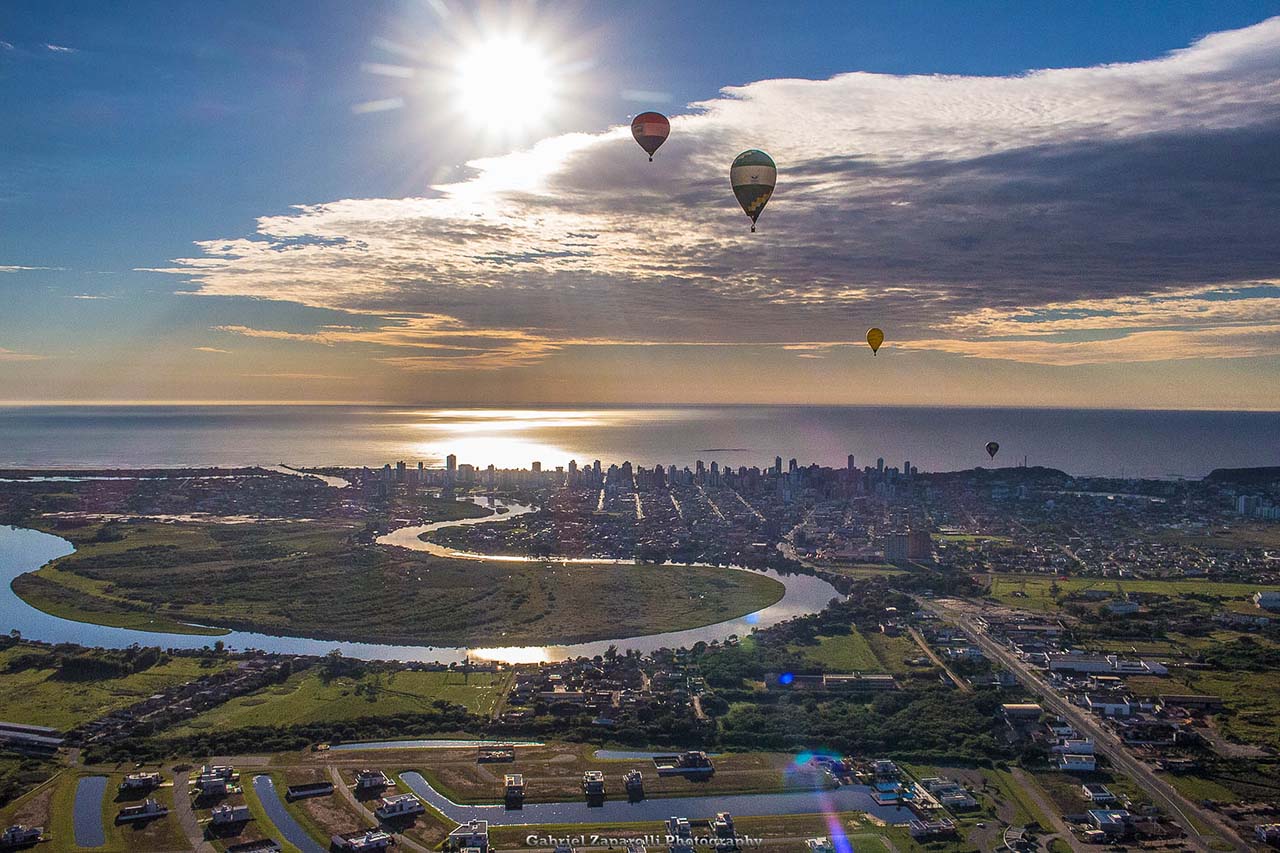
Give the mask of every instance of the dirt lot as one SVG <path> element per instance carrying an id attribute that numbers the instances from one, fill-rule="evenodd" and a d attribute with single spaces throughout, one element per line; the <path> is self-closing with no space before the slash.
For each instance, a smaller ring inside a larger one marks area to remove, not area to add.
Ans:
<path id="1" fill-rule="evenodd" d="M 789 785 L 809 785 L 806 781 L 788 777 L 784 772 L 790 761 L 788 756 L 769 754 L 729 754 L 713 758 L 717 770 L 711 778 L 698 780 L 675 777 L 659 778 L 651 760 L 645 759 L 603 761 L 592 758 L 593 747 L 575 744 L 553 744 L 542 747 L 517 748 L 514 763 L 476 763 L 476 750 L 381 750 L 353 754 L 351 759 L 343 759 L 342 778 L 353 783 L 355 770 L 362 767 L 381 767 L 391 778 L 406 770 L 418 770 L 442 793 L 459 803 L 501 803 L 505 773 L 523 773 L 527 788 L 527 803 L 574 800 L 581 797 L 581 777 L 585 770 L 596 769 L 605 772 L 607 792 L 620 795 L 623 790 L 622 776 L 633 767 L 644 773 L 646 797 L 682 796 L 781 791 Z M 334 762 L 333 752 L 315 760 Z"/>

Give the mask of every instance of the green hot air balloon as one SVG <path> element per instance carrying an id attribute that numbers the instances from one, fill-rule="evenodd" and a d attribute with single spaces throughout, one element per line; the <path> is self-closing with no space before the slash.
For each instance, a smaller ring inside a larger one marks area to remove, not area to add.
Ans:
<path id="1" fill-rule="evenodd" d="M 776 182 L 777 169 L 773 159 L 766 153 L 757 149 L 751 149 L 738 154 L 731 167 L 731 183 L 735 194 L 744 211 L 752 220 L 751 232 L 756 230 L 755 223 L 773 193 Z"/>

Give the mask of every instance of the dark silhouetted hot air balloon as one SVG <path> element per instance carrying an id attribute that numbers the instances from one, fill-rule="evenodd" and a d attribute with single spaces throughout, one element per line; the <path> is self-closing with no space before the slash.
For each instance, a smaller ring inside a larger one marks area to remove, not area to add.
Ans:
<path id="1" fill-rule="evenodd" d="M 873 356 L 877 353 L 885 338 L 883 331 L 877 327 L 873 327 L 866 333 L 866 338 L 867 342 L 873 351 Z"/>
<path id="2" fill-rule="evenodd" d="M 631 128 L 633 136 L 637 142 L 648 154 L 651 162 L 655 152 L 668 138 L 670 130 L 670 125 L 667 117 L 659 113 L 650 111 L 639 114 L 632 121 Z"/>
<path id="3" fill-rule="evenodd" d="M 985 446 L 986 450 L 991 458 L 994 459 L 999 449 L 1000 445 L 994 441 L 990 441 Z"/>
<path id="4" fill-rule="evenodd" d="M 768 154 L 757 149 L 751 149 L 738 154 L 731 167 L 731 182 L 734 192 L 744 211 L 752 220 L 751 232 L 756 230 L 755 223 L 771 196 L 775 187 L 777 171 L 775 163 Z"/>

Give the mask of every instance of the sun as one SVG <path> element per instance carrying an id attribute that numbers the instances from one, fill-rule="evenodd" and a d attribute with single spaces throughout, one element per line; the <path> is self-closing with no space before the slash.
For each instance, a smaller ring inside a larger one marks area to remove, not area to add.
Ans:
<path id="1" fill-rule="evenodd" d="M 461 53 L 455 68 L 455 93 L 457 110 L 474 126 L 493 135 L 522 136 L 529 130 L 546 124 L 556 105 L 557 89 L 554 71 L 544 52 L 529 40 L 511 36 L 489 36 L 470 46 Z"/>

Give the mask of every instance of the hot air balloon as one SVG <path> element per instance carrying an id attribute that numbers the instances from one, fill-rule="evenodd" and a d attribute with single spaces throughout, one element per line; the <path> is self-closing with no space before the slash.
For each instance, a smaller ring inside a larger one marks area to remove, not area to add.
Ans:
<path id="1" fill-rule="evenodd" d="M 999 449 L 1000 445 L 994 441 L 990 441 L 985 445 L 986 451 L 993 460 Z"/>
<path id="2" fill-rule="evenodd" d="M 867 342 L 873 351 L 873 355 L 875 355 L 883 342 L 885 337 L 883 331 L 877 327 L 873 327 L 866 333 L 866 338 Z"/>
<path id="3" fill-rule="evenodd" d="M 654 153 L 667 140 L 670 130 L 670 125 L 667 117 L 659 113 L 650 111 L 639 114 L 632 121 L 631 128 L 633 136 L 639 145 L 648 153 L 650 162 L 652 162 Z"/>
<path id="4" fill-rule="evenodd" d="M 731 182 L 734 192 L 744 211 L 752 220 L 751 232 L 756 232 L 755 223 L 771 196 L 776 183 L 777 166 L 768 154 L 757 149 L 751 149 L 738 154 L 731 167 Z"/>

